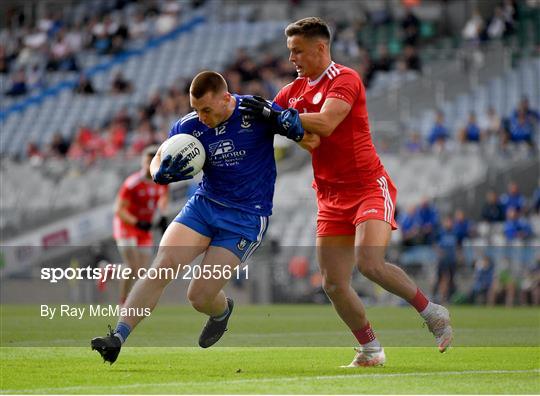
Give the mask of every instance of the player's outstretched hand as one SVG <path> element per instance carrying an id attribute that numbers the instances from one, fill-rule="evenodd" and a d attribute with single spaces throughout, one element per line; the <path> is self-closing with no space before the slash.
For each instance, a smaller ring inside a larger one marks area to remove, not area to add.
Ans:
<path id="1" fill-rule="evenodd" d="M 257 118 L 261 118 L 274 124 L 277 128 L 277 133 L 297 142 L 301 141 L 304 135 L 304 131 L 301 122 L 298 111 L 295 109 L 290 108 L 283 111 L 278 111 L 272 108 L 272 104 L 270 102 L 259 96 L 255 96 L 251 97 L 243 98 L 238 108 L 244 113 Z"/>
<path id="2" fill-rule="evenodd" d="M 188 174 L 193 171 L 193 167 L 184 168 L 190 160 L 179 155 L 173 159 L 171 155 L 167 155 L 162 161 L 159 169 L 155 174 L 153 178 L 154 182 L 164 185 L 174 182 L 192 179 L 194 177 Z"/>
<path id="3" fill-rule="evenodd" d="M 272 108 L 271 103 L 263 98 L 256 95 L 252 97 L 247 97 L 243 98 L 238 108 L 245 114 L 251 115 L 256 118 L 261 118 L 265 120 L 269 121 L 273 123 L 277 123 L 278 116 L 280 112 Z"/>

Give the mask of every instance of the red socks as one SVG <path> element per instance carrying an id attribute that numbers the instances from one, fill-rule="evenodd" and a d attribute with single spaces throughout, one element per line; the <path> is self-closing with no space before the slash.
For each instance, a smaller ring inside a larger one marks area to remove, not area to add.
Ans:
<path id="1" fill-rule="evenodd" d="M 362 328 L 358 330 L 352 331 L 353 334 L 361 345 L 365 345 L 377 339 L 373 331 L 369 322 L 368 321 L 367 325 Z"/>
<path id="2" fill-rule="evenodd" d="M 429 303 L 429 301 L 419 288 L 418 287 L 416 294 L 413 299 L 408 302 L 419 312 L 419 313 L 425 310 L 425 309 Z"/>

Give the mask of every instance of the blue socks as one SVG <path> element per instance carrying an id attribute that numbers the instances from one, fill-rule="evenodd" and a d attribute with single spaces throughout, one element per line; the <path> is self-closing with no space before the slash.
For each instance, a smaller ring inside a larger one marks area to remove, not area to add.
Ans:
<path id="1" fill-rule="evenodd" d="M 131 331 L 131 327 L 127 324 L 123 322 L 118 322 L 118 323 L 114 331 L 114 335 L 118 338 L 119 338 L 122 344 L 125 342 L 129 335 Z"/>

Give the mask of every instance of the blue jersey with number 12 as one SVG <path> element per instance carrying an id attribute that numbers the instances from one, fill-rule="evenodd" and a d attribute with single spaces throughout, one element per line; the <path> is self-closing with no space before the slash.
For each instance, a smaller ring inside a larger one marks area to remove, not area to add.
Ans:
<path id="1" fill-rule="evenodd" d="M 248 117 L 242 114 L 238 107 L 241 100 L 244 96 L 235 94 L 236 104 L 235 110 L 229 118 L 215 128 L 211 128 L 200 122 L 195 112 L 189 113 L 174 124 L 169 133 L 169 137 L 182 133 L 189 134 L 199 139 L 206 151 L 206 159 L 203 169 L 203 178 L 195 194 L 202 195 L 222 205 L 238 209 L 261 216 L 270 216 L 272 211 L 272 202 L 276 177 L 276 169 L 273 144 L 274 134 L 268 123 Z M 276 109 L 280 109 L 277 105 L 273 105 Z"/>

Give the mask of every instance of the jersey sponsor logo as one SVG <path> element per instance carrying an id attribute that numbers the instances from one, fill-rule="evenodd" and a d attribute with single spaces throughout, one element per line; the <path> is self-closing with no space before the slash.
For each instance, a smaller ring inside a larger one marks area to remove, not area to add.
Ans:
<path id="1" fill-rule="evenodd" d="M 322 97 L 322 93 L 321 92 L 317 92 L 313 98 L 313 104 L 317 104 L 321 101 Z"/>
<path id="2" fill-rule="evenodd" d="M 215 143 L 210 144 L 209 147 L 212 156 L 222 155 L 230 152 L 234 151 L 234 145 L 232 140 L 228 139 L 226 140 L 221 140 Z"/>
<path id="3" fill-rule="evenodd" d="M 214 128 L 216 132 L 216 136 L 221 135 L 226 133 L 226 124 L 224 124 L 219 126 L 215 128 Z"/>

